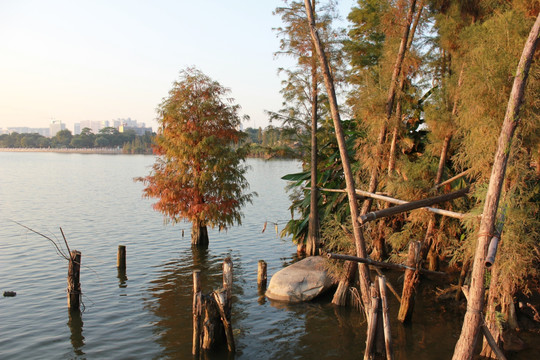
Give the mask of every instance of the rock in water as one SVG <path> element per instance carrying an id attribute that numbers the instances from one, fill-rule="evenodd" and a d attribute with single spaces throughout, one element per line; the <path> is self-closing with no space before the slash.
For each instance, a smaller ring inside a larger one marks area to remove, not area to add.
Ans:
<path id="1" fill-rule="evenodd" d="M 324 264 L 326 259 L 319 256 L 312 256 L 304 259 L 280 270 L 272 276 L 266 294 L 269 299 L 288 302 L 295 303 L 311 300 L 332 287 L 335 283 L 326 270 Z"/>

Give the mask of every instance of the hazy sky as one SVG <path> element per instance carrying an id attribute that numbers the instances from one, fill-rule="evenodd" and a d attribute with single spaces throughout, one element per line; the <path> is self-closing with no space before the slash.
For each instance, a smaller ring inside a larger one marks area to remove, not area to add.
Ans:
<path id="1" fill-rule="evenodd" d="M 180 70 L 188 66 L 195 66 L 211 77 L 232 90 L 232 95 L 251 119 L 244 127 L 265 127 L 268 123 L 264 110 L 279 110 L 282 100 L 279 93 L 280 81 L 276 73 L 276 68 L 288 64 L 286 59 L 274 59 L 273 53 L 278 49 L 278 40 L 272 28 L 280 25 L 280 19 L 271 12 L 283 2 L 279 0 L 158 0 L 60 1 L 0 0 L 0 128 L 15 126 L 47 127 L 52 119 L 63 121 L 73 132 L 73 123 L 85 120 L 109 120 L 129 117 L 157 129 L 155 108 L 168 93 Z M 340 8 L 343 19 L 355 0 L 340 0 Z"/>

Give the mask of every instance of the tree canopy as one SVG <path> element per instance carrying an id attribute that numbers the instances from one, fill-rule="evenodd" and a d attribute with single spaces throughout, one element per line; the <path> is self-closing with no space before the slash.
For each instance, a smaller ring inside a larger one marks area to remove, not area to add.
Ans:
<path id="1" fill-rule="evenodd" d="M 163 213 L 166 218 L 174 223 L 184 220 L 192 222 L 192 244 L 207 245 L 206 226 L 226 229 L 230 226 L 241 223 L 243 205 L 251 201 L 254 194 L 244 192 L 249 186 L 244 176 L 247 166 L 243 163 L 246 153 L 244 148 L 238 145 L 246 134 L 238 130 L 240 124 L 239 107 L 230 96 L 230 91 L 195 68 L 189 68 L 181 71 L 179 79 L 159 107 L 159 122 L 161 126 L 156 137 L 155 151 L 159 156 L 154 164 L 151 174 L 138 180 L 145 182 L 144 196 L 158 199 L 153 208 Z"/>

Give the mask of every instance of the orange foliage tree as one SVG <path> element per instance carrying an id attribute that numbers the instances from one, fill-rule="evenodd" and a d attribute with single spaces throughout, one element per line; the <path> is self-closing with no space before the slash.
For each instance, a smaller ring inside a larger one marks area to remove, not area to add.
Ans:
<path id="1" fill-rule="evenodd" d="M 155 151 L 158 155 L 150 175 L 136 179 L 146 185 L 143 196 L 147 198 L 157 198 L 154 209 L 163 213 L 166 219 L 175 223 L 184 220 L 192 222 L 191 245 L 208 246 L 208 237 L 207 226 L 225 229 L 235 224 L 240 224 L 242 218 L 241 207 L 252 199 L 254 193 L 244 193 L 249 186 L 244 176 L 247 166 L 243 163 L 246 153 L 244 148 L 239 144 L 245 134 L 237 129 L 240 125 L 239 106 L 229 97 L 230 91 L 195 68 L 189 68 L 180 72 L 180 80 L 174 83 L 173 87 L 158 108 L 160 128 L 156 137 Z"/>

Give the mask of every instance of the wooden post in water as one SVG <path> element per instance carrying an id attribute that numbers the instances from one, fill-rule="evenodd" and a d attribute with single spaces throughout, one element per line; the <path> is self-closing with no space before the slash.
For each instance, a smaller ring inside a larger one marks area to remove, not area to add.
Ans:
<path id="1" fill-rule="evenodd" d="M 67 297 L 68 307 L 70 310 L 79 311 L 80 309 L 80 299 L 81 295 L 80 276 L 81 252 L 75 250 L 70 251 L 70 258 L 68 268 L 67 285 Z"/>
<path id="2" fill-rule="evenodd" d="M 367 336 L 366 343 L 366 347 L 364 355 L 364 360 L 369 360 L 373 358 L 373 353 L 376 335 L 377 333 L 377 317 L 379 302 L 379 297 L 378 282 L 373 282 L 370 289 L 371 293 L 371 301 L 369 313 L 368 326 Z"/>
<path id="3" fill-rule="evenodd" d="M 193 356 L 197 356 L 200 350 L 201 326 L 202 302 L 201 282 L 200 277 L 200 270 L 194 270 L 193 273 L 193 305 L 192 309 L 193 313 L 193 331 L 192 354 Z"/>
<path id="4" fill-rule="evenodd" d="M 390 324 L 388 309 L 387 295 L 386 292 L 386 278 L 383 276 L 379 276 L 379 287 L 381 298 L 382 311 L 383 321 L 384 334 L 385 348 L 386 356 L 387 360 L 393 360 L 392 344 Z"/>
<path id="5" fill-rule="evenodd" d="M 416 286 L 419 280 L 419 271 L 408 269 L 405 271 L 403 289 L 401 298 L 402 298 L 398 315 L 398 320 L 404 323 L 410 321 L 411 319 L 414 306 L 414 299 L 416 290 Z M 419 261 L 420 247 L 420 242 L 416 241 L 410 243 L 407 261 L 407 266 L 412 267 L 416 267 Z"/>
<path id="6" fill-rule="evenodd" d="M 223 266 L 223 288 L 226 292 L 226 301 L 224 305 L 225 313 L 230 322 L 231 317 L 232 299 L 233 272 L 233 264 L 231 258 L 227 257 L 224 261 Z"/>
<path id="7" fill-rule="evenodd" d="M 266 288 L 267 284 L 267 263 L 263 260 L 259 260 L 258 263 L 258 271 L 257 282 L 259 289 L 263 290 Z"/>
<path id="8" fill-rule="evenodd" d="M 122 245 L 119 245 L 118 247 L 117 260 L 117 268 L 120 270 L 125 270 L 126 268 L 126 246 Z"/>

